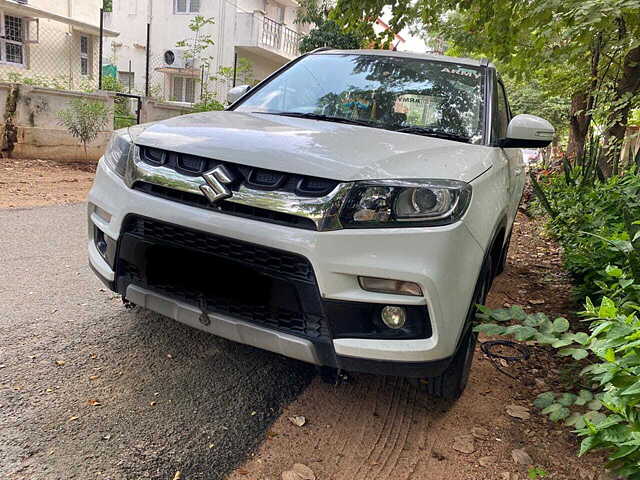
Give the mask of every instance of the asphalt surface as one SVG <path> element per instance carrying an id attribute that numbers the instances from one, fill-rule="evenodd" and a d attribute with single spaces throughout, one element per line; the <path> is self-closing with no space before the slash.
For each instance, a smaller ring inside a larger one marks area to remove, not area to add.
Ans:
<path id="1" fill-rule="evenodd" d="M 220 479 L 250 454 L 264 436 L 283 405 L 303 390 L 315 373 L 312 367 L 262 351 L 226 341 L 139 309 L 125 310 L 119 297 L 104 288 L 87 267 L 85 205 L 72 205 L 20 210 L 0 210 L 0 477 L 12 479 L 172 479 L 179 470 L 183 479 Z"/>

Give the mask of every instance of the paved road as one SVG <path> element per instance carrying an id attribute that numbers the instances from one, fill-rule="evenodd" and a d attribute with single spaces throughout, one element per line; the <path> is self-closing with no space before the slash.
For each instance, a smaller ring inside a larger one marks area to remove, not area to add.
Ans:
<path id="1" fill-rule="evenodd" d="M 303 364 L 210 336 L 156 315 L 139 310 L 125 311 L 118 297 L 105 290 L 86 265 L 84 204 L 21 210 L 0 210 L 0 477 L 12 479 L 131 479 L 146 478 L 171 479 L 179 469 L 185 479 L 218 479 L 240 462 L 259 442 L 284 403 L 296 396 L 312 379 L 313 369 Z"/>

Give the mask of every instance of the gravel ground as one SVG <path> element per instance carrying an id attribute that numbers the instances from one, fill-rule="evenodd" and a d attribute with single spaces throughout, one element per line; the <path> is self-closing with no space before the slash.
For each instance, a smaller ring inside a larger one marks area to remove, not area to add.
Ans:
<path id="1" fill-rule="evenodd" d="M 124 309 L 119 298 L 103 288 L 86 264 L 84 204 L 20 210 L 0 210 L 0 477 L 12 479 L 103 479 L 173 478 L 178 470 L 184 479 L 220 479 L 243 459 L 258 445 L 283 406 L 306 387 L 315 373 L 310 366 L 216 338 L 145 311 Z"/>

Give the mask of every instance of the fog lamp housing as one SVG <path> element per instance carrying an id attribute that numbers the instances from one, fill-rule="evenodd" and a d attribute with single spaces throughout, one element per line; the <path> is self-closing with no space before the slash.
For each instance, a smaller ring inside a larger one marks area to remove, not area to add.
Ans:
<path id="1" fill-rule="evenodd" d="M 403 328 L 406 322 L 406 313 L 404 307 L 394 306 L 385 306 L 381 311 L 381 318 L 384 324 L 388 327 L 392 329 L 398 329 Z"/>
<path id="2" fill-rule="evenodd" d="M 424 296 L 421 287 L 417 283 L 413 282 L 398 280 L 373 277 L 366 277 L 362 276 L 358 278 L 360 286 L 364 290 L 373 292 L 414 296 Z"/>

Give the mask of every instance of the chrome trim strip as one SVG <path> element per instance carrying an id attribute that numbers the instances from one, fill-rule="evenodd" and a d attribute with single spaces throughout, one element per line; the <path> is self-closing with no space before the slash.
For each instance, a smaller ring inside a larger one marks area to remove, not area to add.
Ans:
<path id="1" fill-rule="evenodd" d="M 204 322 L 201 316 L 205 315 L 200 309 L 153 292 L 134 285 L 128 285 L 125 298 L 135 304 L 190 326 L 229 340 L 266 350 L 306 362 L 319 365 L 320 361 L 317 355 L 315 347 L 310 341 L 288 334 L 272 330 L 216 313 L 207 313 Z"/>
<path id="2" fill-rule="evenodd" d="M 313 221 L 318 231 L 334 230 L 342 228 L 339 219 L 340 210 L 348 192 L 353 186 L 353 182 L 344 182 L 338 184 L 330 193 L 322 197 L 303 197 L 287 192 L 254 190 L 243 185 L 223 202 L 230 202 L 292 215 L 307 218 Z M 152 166 L 141 160 L 139 147 L 135 146 L 131 151 L 125 177 L 126 184 L 132 188 L 136 182 L 140 181 L 193 194 L 204 196 L 200 187 L 207 184 L 203 178 L 183 175 L 170 168 L 163 166 Z"/>

